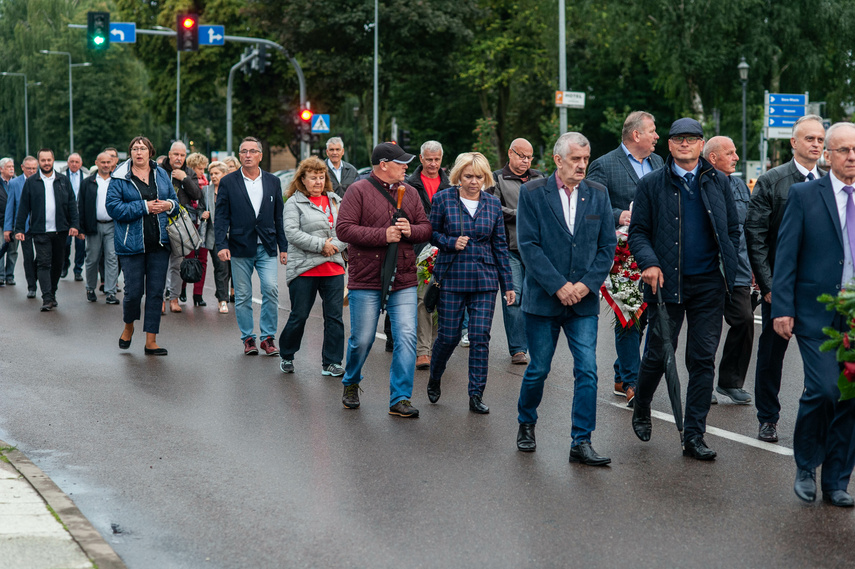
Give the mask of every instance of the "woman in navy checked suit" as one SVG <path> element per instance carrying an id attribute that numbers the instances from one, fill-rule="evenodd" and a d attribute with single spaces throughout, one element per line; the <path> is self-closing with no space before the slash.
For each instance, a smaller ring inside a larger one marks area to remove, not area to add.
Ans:
<path id="1" fill-rule="evenodd" d="M 441 282 L 438 310 L 439 330 L 434 346 L 427 389 L 429 400 L 435 404 L 441 395 L 441 379 L 449 359 L 460 339 L 464 308 L 469 311 L 469 409 L 475 413 L 486 414 L 489 410 L 482 400 L 487 375 L 490 335 L 496 300 L 496 293 L 500 288 L 509 306 L 515 299 L 501 204 L 497 198 L 484 191 L 487 180 L 493 180 L 489 163 L 481 153 L 471 152 L 459 155 L 449 176 L 453 186 L 434 195 L 430 217 L 433 232 L 431 242 L 440 249 L 433 272 Z"/>

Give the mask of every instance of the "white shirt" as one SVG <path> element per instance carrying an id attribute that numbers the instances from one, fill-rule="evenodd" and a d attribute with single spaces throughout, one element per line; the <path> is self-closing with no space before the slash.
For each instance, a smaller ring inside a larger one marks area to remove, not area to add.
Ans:
<path id="1" fill-rule="evenodd" d="M 104 179 L 98 174 L 96 174 L 95 179 L 97 185 L 96 206 L 96 220 L 104 222 L 113 220 L 106 210 L 106 196 L 110 180 L 110 177 Z"/>
<path id="2" fill-rule="evenodd" d="M 813 169 L 809 171 L 809 170 L 800 164 L 797 160 L 793 160 L 798 170 L 802 175 L 806 177 L 809 172 L 813 173 L 815 179 L 819 179 L 820 175 L 818 169 L 815 164 Z"/>
<path id="3" fill-rule="evenodd" d="M 849 243 L 846 221 L 846 207 L 849 196 L 843 189 L 846 184 L 840 180 L 831 172 L 829 174 L 836 201 L 842 234 L 842 239 L 844 251 L 844 265 L 841 285 L 846 286 L 855 274 L 855 267 L 853 264 L 852 254 Z"/>
<path id="4" fill-rule="evenodd" d="M 43 172 L 39 169 L 40 178 L 43 182 L 45 187 L 45 232 L 54 232 L 57 230 L 56 225 L 56 206 L 54 190 L 54 184 L 56 177 L 55 171 L 52 171 L 50 177 L 46 177 Z"/>
<path id="5" fill-rule="evenodd" d="M 559 196 L 561 200 L 565 221 L 571 234 L 574 234 L 576 213 L 578 198 L 578 185 L 576 184 L 570 197 L 567 196 L 566 191 L 559 186 Z"/>
<path id="6" fill-rule="evenodd" d="M 257 219 L 259 214 L 263 199 L 263 195 L 262 176 L 260 171 L 255 181 L 247 177 L 243 172 L 243 167 L 241 171 L 248 196 L 252 204 Z M 259 236 L 258 243 L 262 243 L 262 242 Z"/>
<path id="7" fill-rule="evenodd" d="M 474 218 L 479 204 L 479 200 L 472 200 L 461 197 L 460 198 L 461 203 L 465 206 L 469 213 L 472 218 Z"/>
<path id="8" fill-rule="evenodd" d="M 327 163 L 329 167 L 333 172 L 335 176 L 339 183 L 341 182 L 342 163 L 340 160 L 339 167 L 335 168 L 332 163 L 329 159 L 327 159 Z"/>

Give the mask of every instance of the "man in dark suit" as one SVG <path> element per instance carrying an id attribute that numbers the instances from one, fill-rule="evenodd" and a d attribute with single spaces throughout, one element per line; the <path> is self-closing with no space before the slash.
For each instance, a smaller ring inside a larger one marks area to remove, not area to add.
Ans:
<path id="1" fill-rule="evenodd" d="M 79 191 L 78 208 L 81 237 L 85 239 L 86 249 L 85 263 L 86 275 L 86 294 L 88 302 L 97 302 L 97 297 L 95 292 L 100 261 L 104 259 L 106 280 L 105 289 L 107 304 L 117 305 L 120 301 L 116 298 L 118 273 L 118 260 L 114 243 L 114 223 L 106 208 L 106 195 L 110 183 L 113 160 L 109 153 L 101 151 L 96 160 L 97 170 L 83 180 Z"/>
<path id="2" fill-rule="evenodd" d="M 33 240 L 38 282 L 42 292 L 43 304 L 40 311 L 45 312 L 57 307 L 56 294 L 64 257 L 67 236 L 75 237 L 78 233 L 78 211 L 73 190 L 67 177 L 53 170 L 54 155 L 51 149 L 43 149 L 38 152 L 39 173 L 27 179 L 23 187 L 15 225 L 16 239 L 23 242 L 25 238 L 25 228 L 29 217 L 29 234 Z"/>
<path id="3" fill-rule="evenodd" d="M 683 455 L 700 460 L 713 460 L 716 456 L 703 439 L 713 390 L 715 356 L 721 335 L 725 296 L 732 291 L 736 277 L 739 240 L 738 218 L 728 179 L 700 156 L 704 145 L 703 130 L 697 120 L 682 117 L 673 123 L 669 132 L 669 155 L 664 167 L 643 178 L 638 185 L 629 233 L 629 246 L 642 272 L 645 300 L 651 305 L 656 302 L 658 288 L 672 324 L 671 338 L 652 337 L 640 367 L 632 424 L 636 436 L 643 441 L 650 441 L 652 429 L 650 404 L 665 370 L 666 350 L 676 347 L 684 316 L 688 323 L 686 357 L 689 379 L 687 388 Z M 654 309 L 650 314 L 651 330 L 655 329 L 662 310 Z"/>
<path id="4" fill-rule="evenodd" d="M 589 141 L 581 133 L 571 132 L 559 137 L 552 152 L 557 171 L 548 178 L 528 182 L 521 187 L 517 212 L 517 240 L 521 256 L 527 269 L 522 302 L 530 360 L 522 381 L 518 405 L 519 428 L 516 445 L 520 451 L 534 451 L 537 410 L 542 398 L 544 383 L 549 372 L 559 335 L 563 328 L 574 361 L 574 393 L 573 398 L 570 461 L 595 466 L 610 464 L 610 458 L 598 455 L 591 445 L 591 435 L 595 428 L 597 384 L 596 350 L 599 306 L 598 292 L 612 265 L 616 241 L 608 193 L 603 185 L 584 180 L 590 154 Z"/>
<path id="5" fill-rule="evenodd" d="M 287 261 L 287 245 L 283 224 L 283 205 L 280 181 L 273 175 L 260 169 L 262 146 L 259 140 L 248 136 L 241 142 L 239 153 L 241 168 L 221 179 L 216 203 L 215 218 L 216 251 L 221 261 L 231 261 L 233 281 L 235 290 L 235 313 L 246 355 L 256 355 L 260 352 L 255 340 L 252 303 L 252 271 L 258 271 L 262 301 L 260 320 L 261 349 L 270 357 L 280 354 L 273 341 L 278 328 L 278 288 L 276 259 L 278 250 L 279 262 L 284 266 Z"/>
<path id="6" fill-rule="evenodd" d="M 615 227 L 629 226 L 631 218 L 631 204 L 635 196 L 636 187 L 640 178 L 663 166 L 663 159 L 654 152 L 658 136 L 653 115 L 642 111 L 636 111 L 629 114 L 625 121 L 622 132 L 622 141 L 619 147 L 591 162 L 587 179 L 605 185 L 608 190 L 612 206 Z M 640 362 L 640 345 L 643 327 L 646 322 L 646 316 L 642 315 L 641 327 L 631 324 L 625 327 L 615 320 L 615 345 L 617 357 L 614 363 L 614 394 L 626 397 L 628 406 L 633 406 Z"/>
<path id="7" fill-rule="evenodd" d="M 74 277 L 75 281 L 82 282 L 83 278 L 82 274 L 84 266 L 85 256 L 85 241 L 82 239 L 75 239 L 69 236 L 66 242 L 66 248 L 61 278 L 65 278 L 71 265 L 71 255 L 72 243 L 75 250 L 73 266 Z M 88 169 L 83 166 L 83 162 L 81 156 L 75 152 L 68 156 L 66 169 L 62 172 L 70 181 L 75 195 L 75 199 L 79 201 L 79 192 L 83 179 L 89 175 Z"/>
<path id="8" fill-rule="evenodd" d="M 821 156 L 825 138 L 825 130 L 820 116 L 807 114 L 795 123 L 791 140 L 794 155 L 792 160 L 768 171 L 758 178 L 750 200 L 745 226 L 745 232 L 749 257 L 756 282 L 762 297 L 761 307 L 762 327 L 758 342 L 755 381 L 755 402 L 759 424 L 758 439 L 767 442 L 778 442 L 777 426 L 781 408 L 778 396 L 780 390 L 784 357 L 789 343 L 774 332 L 771 315 L 773 270 L 775 262 L 779 230 L 787 203 L 789 189 L 794 184 L 819 178 L 825 175 L 825 171 L 818 168 L 817 163 Z"/>
<path id="9" fill-rule="evenodd" d="M 836 295 L 855 275 L 853 256 L 855 248 L 855 127 L 852 123 L 838 123 L 831 126 L 826 134 L 826 160 L 831 166 L 831 175 L 819 179 L 794 185 L 790 188 L 788 202 L 778 235 L 771 313 L 775 332 L 787 340 L 795 334 L 803 362 L 805 378 L 794 433 L 793 448 L 797 471 L 794 489 L 798 498 L 810 502 L 816 498 L 816 467 L 822 465 L 821 484 L 824 500 L 836 506 L 851 507 L 855 504 L 847 489 L 855 460 L 855 446 L 851 443 L 855 424 L 855 399 L 841 401 L 837 384 L 840 370 L 835 351 L 821 353 L 820 346 L 827 338 L 822 329 L 828 326 L 842 332 L 849 332 L 849 323 L 837 312 L 828 310 L 816 298 L 823 294 Z"/>
<path id="10" fill-rule="evenodd" d="M 26 156 L 21 164 L 23 173 L 9 182 L 7 201 L 4 220 L 4 240 L 8 245 L 6 256 L 5 279 L 7 285 L 15 285 L 14 270 L 18 255 L 18 241 L 14 237 L 14 231 L 21 194 L 26 179 L 38 172 L 38 162 L 35 157 Z M 23 265 L 28 289 L 27 298 L 33 300 L 36 296 L 37 282 L 35 264 L 35 255 L 31 237 L 29 233 L 29 219 L 23 228 L 27 236 L 21 246 L 23 257 Z"/>
<path id="11" fill-rule="evenodd" d="M 0 160 L 0 212 L 5 212 L 8 194 L 8 184 L 14 177 L 14 159 L 5 157 Z M 6 282 L 6 275 L 5 268 L 7 259 L 6 250 L 8 250 L 8 245 L 4 245 L 6 241 L 0 241 L 0 248 L 4 249 L 0 257 L 0 286 L 5 286 Z"/>
<path id="12" fill-rule="evenodd" d="M 342 159 L 344 154 L 343 142 L 340 137 L 332 137 L 327 141 L 326 146 L 328 174 L 332 183 L 333 189 L 342 199 L 348 187 L 357 180 L 358 172 L 356 168 L 351 164 Z"/>

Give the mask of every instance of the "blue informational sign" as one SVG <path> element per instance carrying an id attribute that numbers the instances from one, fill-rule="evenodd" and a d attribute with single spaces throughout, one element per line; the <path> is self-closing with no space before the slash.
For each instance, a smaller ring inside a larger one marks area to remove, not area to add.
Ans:
<path id="1" fill-rule="evenodd" d="M 200 25 L 198 31 L 198 42 L 200 46 L 204 45 L 213 46 L 220 46 L 224 45 L 225 39 L 225 33 L 224 26 L 220 25 Z"/>
<path id="2" fill-rule="evenodd" d="M 807 104 L 806 98 L 806 94 L 788 94 L 770 93 L 768 103 L 771 105 L 799 105 L 803 106 Z"/>
<path id="3" fill-rule="evenodd" d="M 136 43 L 136 27 L 135 23 L 119 22 L 111 22 L 109 26 L 110 32 L 110 43 Z"/>
<path id="4" fill-rule="evenodd" d="M 311 133 L 330 133 L 330 114 L 317 114 L 313 116 L 311 126 Z"/>
<path id="5" fill-rule="evenodd" d="M 767 126 L 772 127 L 792 127 L 798 119 L 800 117 L 778 117 L 772 116 L 768 117 L 768 121 Z"/>
<path id="6" fill-rule="evenodd" d="M 769 116 L 790 117 L 800 117 L 806 114 L 805 106 L 791 106 L 774 104 L 770 104 L 768 114 Z"/>

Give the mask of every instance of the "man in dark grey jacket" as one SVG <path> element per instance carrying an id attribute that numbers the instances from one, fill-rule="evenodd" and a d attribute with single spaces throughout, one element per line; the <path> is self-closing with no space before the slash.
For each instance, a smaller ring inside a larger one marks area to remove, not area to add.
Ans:
<path id="1" fill-rule="evenodd" d="M 761 308 L 762 324 L 758 347 L 755 381 L 755 402 L 759 424 L 758 438 L 766 442 L 778 442 L 777 427 L 781 407 L 778 398 L 781 382 L 783 362 L 789 341 L 775 333 L 771 316 L 772 281 L 779 230 L 787 202 L 789 190 L 793 184 L 811 180 L 824 176 L 826 172 L 815 166 L 822 153 L 825 136 L 825 129 L 818 115 L 808 115 L 801 118 L 794 124 L 792 142 L 794 159 L 768 171 L 758 178 L 748 208 L 745 230 L 749 256 L 757 285 L 762 296 Z"/>
<path id="2" fill-rule="evenodd" d="M 343 143 L 341 137 L 332 137 L 327 141 L 326 146 L 328 174 L 331 180 L 333 188 L 336 194 L 343 198 L 348 187 L 357 180 L 358 174 L 357 169 L 352 165 L 342 159 L 344 154 Z"/>

